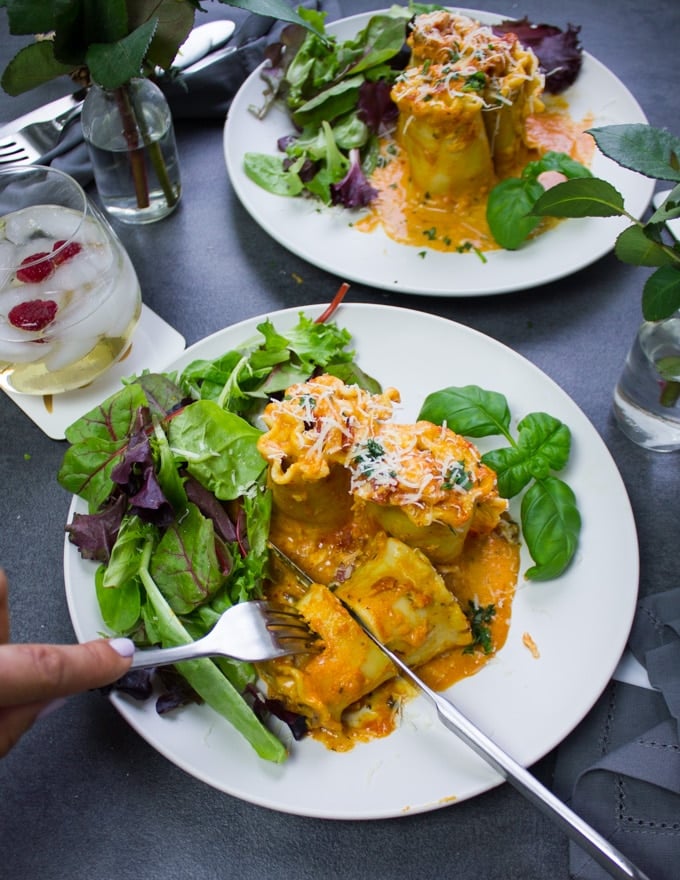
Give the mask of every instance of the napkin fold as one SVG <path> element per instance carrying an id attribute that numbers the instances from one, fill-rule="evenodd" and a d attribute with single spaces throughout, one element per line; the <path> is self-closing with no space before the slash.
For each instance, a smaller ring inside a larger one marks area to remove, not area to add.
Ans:
<path id="1" fill-rule="evenodd" d="M 680 588 L 645 597 L 639 601 L 628 645 L 635 658 L 646 668 L 653 690 L 613 681 L 586 718 L 558 749 L 553 785 L 555 793 L 654 880 L 678 880 L 680 871 Z M 579 880 L 607 880 L 608 874 L 572 842 L 570 846 L 570 874 Z"/>
<path id="2" fill-rule="evenodd" d="M 213 18 L 229 18 L 237 24 L 234 35 L 228 46 L 234 50 L 229 53 L 215 52 L 215 60 L 193 73 L 189 71 L 161 77 L 157 82 L 165 94 L 175 121 L 194 119 L 224 119 L 233 98 L 243 82 L 262 63 L 267 46 L 279 40 L 281 32 L 288 22 L 249 13 L 239 8 L 220 4 L 217 14 L 205 13 L 197 20 L 197 24 Z M 53 165 L 74 177 L 85 187 L 92 182 L 93 174 L 87 146 L 84 142 L 80 121 L 76 120 L 65 131 L 59 143 L 37 161 L 41 164 Z M 341 13 L 338 0 L 306 0 L 301 3 L 291 2 L 291 7 L 303 6 L 325 12 L 329 21 L 339 18 Z"/>

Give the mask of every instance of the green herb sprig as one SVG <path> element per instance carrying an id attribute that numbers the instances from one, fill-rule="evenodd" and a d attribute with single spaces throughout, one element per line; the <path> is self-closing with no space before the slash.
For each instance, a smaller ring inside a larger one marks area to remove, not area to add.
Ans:
<path id="1" fill-rule="evenodd" d="M 106 89 L 117 89 L 134 78 L 149 74 L 157 67 L 167 70 L 171 67 L 179 49 L 193 27 L 196 11 L 204 11 L 200 0 L 100 0 L 95 4 L 74 0 L 50 0 L 44 3 L 33 0 L 0 0 L 0 6 L 6 7 L 10 33 L 17 36 L 38 35 L 36 40 L 18 51 L 6 67 L 0 81 L 3 89 L 10 95 L 17 95 L 64 75 L 72 77 L 80 85 L 87 85 L 90 78 Z M 238 6 L 251 12 L 309 26 L 284 0 L 218 0 L 226 5 Z"/>
<path id="2" fill-rule="evenodd" d="M 574 494 L 570 487 L 552 472 L 563 470 L 568 461 L 571 447 L 571 434 L 568 427 L 556 418 L 541 412 L 530 413 L 518 423 L 516 438 L 510 432 L 511 414 L 506 398 L 500 393 L 471 385 L 462 387 L 448 387 L 427 396 L 418 417 L 439 425 L 445 424 L 457 433 L 474 438 L 502 435 L 510 445 L 483 454 L 482 461 L 497 473 L 499 495 L 509 499 L 525 490 L 521 503 L 521 523 L 524 540 L 535 564 L 526 571 L 526 577 L 535 580 L 546 580 L 558 577 L 567 569 L 577 549 L 581 526 L 581 519 Z"/>
<path id="3" fill-rule="evenodd" d="M 542 194 L 529 211 L 536 219 L 546 216 L 565 218 L 600 217 L 625 217 L 632 223 L 619 234 L 615 244 L 615 254 L 623 263 L 655 269 L 644 284 L 642 295 L 642 314 L 647 321 L 658 321 L 669 317 L 680 308 L 680 243 L 669 240 L 664 226 L 667 222 L 680 216 L 680 139 L 666 131 L 643 124 L 629 124 L 593 128 L 590 132 L 602 153 L 621 166 L 656 180 L 671 182 L 674 186 L 659 208 L 645 221 L 637 219 L 626 210 L 622 194 L 607 181 L 595 177 L 567 180 Z"/>

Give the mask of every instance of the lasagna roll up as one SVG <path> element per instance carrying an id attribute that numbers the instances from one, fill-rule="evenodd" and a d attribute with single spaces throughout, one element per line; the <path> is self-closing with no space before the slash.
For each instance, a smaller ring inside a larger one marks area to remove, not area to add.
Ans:
<path id="1" fill-rule="evenodd" d="M 290 387 L 281 402 L 273 401 L 264 409 L 263 420 L 269 430 L 260 438 L 258 449 L 268 463 L 268 479 L 276 508 L 297 521 L 326 526 L 338 526 L 349 517 L 352 500 L 350 493 L 350 476 L 344 465 L 347 454 L 359 437 L 371 432 L 375 425 L 391 417 L 393 405 L 400 398 L 395 389 L 387 389 L 384 394 L 371 395 L 355 386 L 346 386 L 338 379 L 327 375 Z"/>
<path id="2" fill-rule="evenodd" d="M 525 121 L 528 115 L 543 108 L 540 98 L 544 85 L 537 58 L 531 50 L 523 47 L 514 34 L 495 35 L 492 29 L 472 19 L 441 10 L 416 17 L 408 42 L 411 48 L 410 66 L 394 85 L 392 96 L 400 111 L 399 139 L 409 158 L 415 185 L 434 196 L 457 196 L 493 186 L 497 179 L 507 175 L 526 154 Z"/>
<path id="3" fill-rule="evenodd" d="M 488 190 L 495 182 L 495 173 L 487 134 L 483 118 L 484 101 L 473 89 L 466 92 L 451 88 L 451 74 L 445 65 L 432 64 L 421 67 L 409 67 L 401 74 L 392 89 L 391 96 L 399 111 L 397 139 L 408 157 L 411 181 L 417 188 L 433 197 L 452 197 L 465 194 L 476 195 L 479 190 Z"/>
<path id="4" fill-rule="evenodd" d="M 423 554 L 394 539 L 380 534 L 375 540 L 367 559 L 358 566 L 348 580 L 333 589 L 313 583 L 295 603 L 296 609 L 323 641 L 324 647 L 319 654 L 289 656 L 258 664 L 258 671 L 270 689 L 290 711 L 303 715 L 310 731 L 341 736 L 347 723 L 347 713 L 360 707 L 359 702 L 395 676 L 396 672 L 390 661 L 363 631 L 347 610 L 344 603 L 360 616 L 388 647 L 401 655 L 410 666 L 417 667 L 448 650 L 470 644 L 471 636 L 468 620 L 442 578 Z"/>

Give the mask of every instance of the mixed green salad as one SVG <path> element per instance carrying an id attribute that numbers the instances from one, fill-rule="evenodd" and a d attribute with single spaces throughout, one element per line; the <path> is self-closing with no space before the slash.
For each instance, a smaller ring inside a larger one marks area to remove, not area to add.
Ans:
<path id="1" fill-rule="evenodd" d="M 223 611 L 238 602 L 261 597 L 268 569 L 268 534 L 272 499 L 266 485 L 266 466 L 256 447 L 261 432 L 259 417 L 269 399 L 318 373 L 329 373 L 376 393 L 381 386 L 357 365 L 349 332 L 330 320 L 331 309 L 314 321 L 301 312 L 296 326 L 281 333 L 269 318 L 258 325 L 258 337 L 213 360 L 196 360 L 182 370 L 161 374 L 146 373 L 126 380 L 121 389 L 67 429 L 69 443 L 57 479 L 65 489 L 87 501 L 88 513 L 76 513 L 67 528 L 69 538 L 84 558 L 97 564 L 94 585 L 103 621 L 108 631 L 131 637 L 138 646 L 185 644 L 209 631 Z M 451 387 L 428 396 L 419 416 L 473 437 L 501 434 L 509 444 L 483 456 L 498 472 L 500 493 L 508 497 L 525 490 L 521 507 L 523 536 L 535 563 L 526 576 L 536 579 L 556 577 L 569 566 L 579 539 L 580 519 L 572 491 L 555 473 L 565 467 L 570 449 L 570 430 L 561 422 L 543 413 L 528 414 L 519 424 L 516 438 L 510 434 L 510 412 L 504 396 L 476 386 Z M 263 759 L 281 763 L 288 751 L 268 723 L 272 713 L 288 723 L 295 737 L 305 735 L 304 721 L 289 716 L 257 690 L 255 669 L 249 664 L 221 658 L 178 663 L 176 669 L 158 669 L 153 682 L 161 681 L 156 710 L 163 713 L 189 702 L 204 701 L 229 720 Z M 134 673 L 118 683 L 119 688 L 140 698 L 158 695 L 159 687 L 153 687 L 148 672 Z"/>

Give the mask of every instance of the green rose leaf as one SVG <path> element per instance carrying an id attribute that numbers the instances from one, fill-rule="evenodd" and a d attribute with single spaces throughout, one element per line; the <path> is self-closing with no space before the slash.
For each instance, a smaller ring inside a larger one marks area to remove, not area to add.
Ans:
<path id="1" fill-rule="evenodd" d="M 95 43 L 90 46 L 85 57 L 93 80 L 104 89 L 117 89 L 133 78 L 141 75 L 144 59 L 159 21 L 155 17 L 138 28 L 126 37 L 115 43 Z"/>
<path id="2" fill-rule="evenodd" d="M 574 218 L 619 216 L 624 214 L 624 200 L 621 194 L 609 183 L 598 178 L 584 178 L 570 179 L 549 189 L 538 199 L 533 207 L 533 213 L 540 216 L 570 217 Z"/>
<path id="3" fill-rule="evenodd" d="M 52 3 L 43 3 L 32 0 L 7 0 L 0 5 L 6 6 L 10 33 L 14 35 L 23 35 L 47 33 L 53 30 L 55 22 L 54 13 L 54 7 Z"/>
<path id="4" fill-rule="evenodd" d="M 680 269 L 676 263 L 674 266 L 663 266 L 656 270 L 646 281 L 643 289 L 642 304 L 643 315 L 646 320 L 653 321 L 662 320 L 669 317 L 680 307 Z"/>
<path id="5" fill-rule="evenodd" d="M 69 74 L 74 66 L 62 64 L 55 57 L 51 40 L 42 40 L 29 45 L 21 49 L 8 64 L 3 73 L 0 84 L 5 92 L 12 96 L 16 96 L 52 80 L 60 76 Z"/>
<path id="6" fill-rule="evenodd" d="M 589 130 L 601 151 L 607 156 L 623 167 L 653 178 L 664 180 L 680 181 L 680 139 L 664 130 L 654 128 L 645 124 L 633 124 L 613 125 Z"/>
<path id="7" fill-rule="evenodd" d="M 667 265 L 673 262 L 672 258 L 660 242 L 651 239 L 642 227 L 636 225 L 627 228 L 618 236 L 615 246 L 615 254 L 622 262 L 634 265 L 655 267 Z"/>

